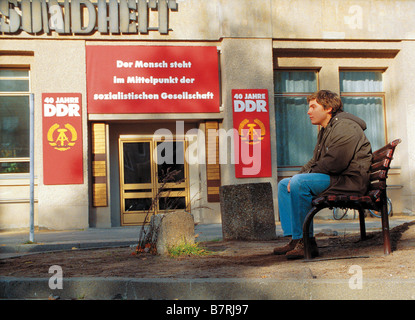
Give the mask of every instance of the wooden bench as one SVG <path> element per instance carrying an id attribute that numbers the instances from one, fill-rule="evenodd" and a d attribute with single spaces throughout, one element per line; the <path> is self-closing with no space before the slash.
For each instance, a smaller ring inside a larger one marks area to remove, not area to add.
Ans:
<path id="1" fill-rule="evenodd" d="M 309 233 L 311 223 L 315 215 L 324 208 L 346 208 L 358 210 L 359 214 L 360 230 L 361 239 L 364 240 L 366 237 L 365 218 L 365 209 L 371 209 L 381 212 L 381 218 L 383 237 L 384 254 L 390 254 L 391 248 L 389 229 L 389 218 L 387 210 L 387 187 L 386 180 L 396 146 L 402 141 L 400 139 L 396 139 L 373 153 L 372 164 L 370 168 L 370 185 L 367 195 L 331 195 L 316 197 L 312 202 L 313 207 L 308 213 L 303 224 L 303 236 L 305 255 L 305 259 L 311 259 L 311 253 Z"/>

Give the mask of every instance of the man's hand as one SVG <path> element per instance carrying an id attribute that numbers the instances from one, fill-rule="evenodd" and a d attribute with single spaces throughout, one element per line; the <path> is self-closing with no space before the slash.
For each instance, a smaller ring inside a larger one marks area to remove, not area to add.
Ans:
<path id="1" fill-rule="evenodd" d="M 290 193 L 290 184 L 291 178 L 288 183 L 287 188 L 288 193 Z"/>

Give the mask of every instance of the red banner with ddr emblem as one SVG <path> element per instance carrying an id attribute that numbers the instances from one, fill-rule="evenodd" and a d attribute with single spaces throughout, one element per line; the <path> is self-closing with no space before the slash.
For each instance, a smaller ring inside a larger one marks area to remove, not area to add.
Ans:
<path id="1" fill-rule="evenodd" d="M 233 89 L 232 94 L 233 120 L 235 135 L 234 151 L 235 153 L 235 178 L 272 177 L 272 169 L 270 143 L 269 107 L 268 98 L 268 90 L 264 89 Z"/>
<path id="2" fill-rule="evenodd" d="M 43 120 L 43 180 L 45 185 L 83 184 L 83 154 L 82 131 L 82 97 L 80 93 L 43 93 L 42 98 Z"/>

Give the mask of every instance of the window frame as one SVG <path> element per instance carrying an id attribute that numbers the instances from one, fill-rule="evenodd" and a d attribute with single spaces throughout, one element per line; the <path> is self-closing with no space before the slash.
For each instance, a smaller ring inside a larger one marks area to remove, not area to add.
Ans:
<path id="1" fill-rule="evenodd" d="M 320 87 L 320 74 L 321 68 L 309 68 L 283 67 L 274 68 L 274 102 L 276 98 L 286 98 L 303 97 L 305 98 L 316 91 L 318 91 Z M 316 90 L 312 92 L 292 92 L 294 93 L 286 92 L 276 92 L 275 76 L 275 72 L 285 72 L 311 72 L 315 73 L 316 79 Z M 278 171 L 297 171 L 303 166 L 301 165 L 281 165 L 277 163 Z M 278 151 L 278 135 L 276 138 L 276 146 Z M 317 126 L 316 130 L 319 131 L 319 126 Z M 275 111 L 277 107 L 275 104 Z M 310 158 L 313 157 L 311 153 Z M 307 163 L 305 161 L 303 165 Z M 276 122 L 276 126 L 278 125 Z"/>
<path id="2" fill-rule="evenodd" d="M 1 65 L 0 70 L 24 70 L 28 72 L 26 77 L 0 76 L 0 80 L 28 80 L 28 91 L 0 91 L 0 96 L 5 97 L 15 97 L 22 96 L 27 97 L 30 104 L 31 82 L 31 71 L 29 66 L 19 66 Z M 16 157 L 8 158 L 0 156 L 0 164 L 7 163 L 30 163 L 30 156 L 26 157 Z M 25 172 L 8 172 L 0 173 L 1 178 L 2 177 L 10 175 L 16 176 L 17 175 L 28 175 L 29 171 Z M 29 138 L 28 141 L 29 144 Z"/>
<path id="3" fill-rule="evenodd" d="M 385 83 L 384 79 L 386 68 L 378 68 L 374 69 L 368 68 L 339 68 L 338 72 L 339 86 L 340 98 L 345 97 L 376 97 L 382 99 L 382 108 L 383 124 L 384 136 L 385 140 L 383 143 L 383 145 L 387 144 L 388 138 L 387 122 L 386 111 L 386 105 L 385 100 L 386 102 Z M 341 72 L 377 72 L 381 73 L 382 79 L 382 91 L 376 92 L 341 92 L 341 78 L 340 76 Z"/>

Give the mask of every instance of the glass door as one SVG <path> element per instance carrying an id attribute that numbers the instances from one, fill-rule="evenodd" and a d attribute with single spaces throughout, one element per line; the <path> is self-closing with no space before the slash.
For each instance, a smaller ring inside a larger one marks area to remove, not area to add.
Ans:
<path id="1" fill-rule="evenodd" d="M 143 140 L 139 141 L 120 140 L 120 181 L 121 203 L 121 225 L 141 224 L 144 222 L 147 214 L 151 208 L 153 196 L 153 190 L 154 178 L 152 162 L 151 146 L 152 142 Z"/>
<path id="2" fill-rule="evenodd" d="M 189 194 L 188 185 L 188 169 L 184 159 L 185 145 L 185 141 L 169 141 L 157 142 L 152 139 L 142 139 L 135 137 L 124 136 L 119 138 L 120 164 L 120 183 L 121 217 L 121 225 L 139 225 L 150 221 L 151 216 L 154 214 L 177 210 L 185 210 L 188 205 Z"/>
<path id="3" fill-rule="evenodd" d="M 187 173 L 187 167 L 184 162 L 184 155 L 185 145 L 184 141 L 165 141 L 161 142 L 157 142 L 157 186 L 156 186 L 158 197 L 158 210 L 163 211 L 182 210 L 186 209 L 187 201 L 187 185 L 186 181 Z"/>

